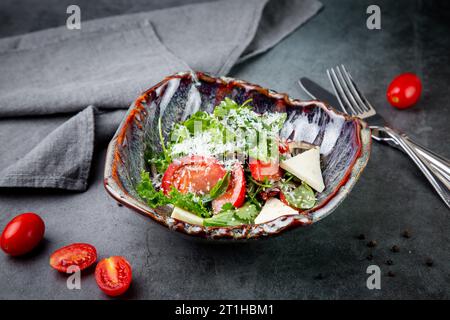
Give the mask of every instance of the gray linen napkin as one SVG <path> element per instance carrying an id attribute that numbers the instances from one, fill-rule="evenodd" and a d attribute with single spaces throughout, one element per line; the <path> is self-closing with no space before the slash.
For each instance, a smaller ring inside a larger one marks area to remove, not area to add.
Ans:
<path id="1" fill-rule="evenodd" d="M 0 151 L 10 154 L 0 161 L 0 187 L 44 187 L 77 190 L 85 190 L 88 185 L 88 179 L 94 143 L 105 142 L 111 137 L 126 109 L 139 94 L 172 73 L 189 69 L 204 71 L 217 75 L 226 75 L 233 65 L 270 48 L 316 13 L 322 5 L 316 0 L 277 1 L 259 0 L 230 0 L 185 5 L 146 12 L 82 22 L 82 30 L 71 30 L 61 27 L 0 40 L 0 143 Z M 27 142 L 15 147 L 10 142 L 23 136 L 23 125 L 31 132 L 38 130 Z M 36 123 L 44 121 L 48 127 L 56 128 L 51 133 L 46 132 Z M 72 118 L 62 120 L 60 114 L 75 114 Z"/>

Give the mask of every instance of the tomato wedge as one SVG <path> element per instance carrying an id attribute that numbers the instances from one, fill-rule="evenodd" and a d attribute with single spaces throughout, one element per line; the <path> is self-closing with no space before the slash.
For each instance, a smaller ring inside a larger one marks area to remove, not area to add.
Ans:
<path id="1" fill-rule="evenodd" d="M 95 247 L 89 244 L 83 243 L 76 243 L 63 247 L 57 250 L 51 255 L 50 260 L 50 265 L 55 269 L 61 272 L 67 272 L 67 269 L 71 266 L 77 266 L 81 270 L 83 270 L 94 264 L 97 259 L 97 253 Z"/>
<path id="2" fill-rule="evenodd" d="M 174 161 L 170 164 L 163 177 L 161 186 L 165 194 L 168 194 L 173 186 L 182 193 L 186 193 L 189 192 L 197 194 L 207 194 L 210 190 L 226 173 L 226 171 L 222 165 L 213 157 L 191 155 Z"/>
<path id="3" fill-rule="evenodd" d="M 212 207 L 214 212 L 219 212 L 224 204 L 229 203 L 236 207 L 240 207 L 244 204 L 246 189 L 246 182 L 242 165 L 237 161 L 232 168 L 230 184 L 229 185 L 226 192 L 212 202 Z"/>
<path id="4" fill-rule="evenodd" d="M 263 162 L 259 160 L 250 159 L 249 163 L 249 167 L 251 172 L 252 177 L 256 180 L 261 182 L 265 180 L 273 181 L 277 181 L 281 179 L 282 173 L 280 168 L 278 162 Z"/>
<path id="5" fill-rule="evenodd" d="M 97 284 L 102 291 L 106 294 L 110 296 L 118 296 L 126 292 L 131 284 L 132 278 L 132 270 L 131 266 L 127 260 L 123 257 L 119 256 L 113 256 L 102 260 L 97 264 L 95 272 L 95 276 Z"/>
<path id="6" fill-rule="evenodd" d="M 6 253 L 12 256 L 18 256 L 29 252 L 35 248 L 43 238 L 45 231 L 45 224 L 41 217 L 34 213 L 30 213 L 21 214 L 12 219 L 6 226 L 0 237 L 0 248 Z"/>

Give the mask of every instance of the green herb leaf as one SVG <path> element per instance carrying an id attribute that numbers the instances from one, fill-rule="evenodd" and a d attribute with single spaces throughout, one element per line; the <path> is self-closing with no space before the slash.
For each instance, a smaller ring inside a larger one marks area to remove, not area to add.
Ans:
<path id="1" fill-rule="evenodd" d="M 262 209 L 262 204 L 258 199 L 258 195 L 264 188 L 263 186 L 259 186 L 256 182 L 251 176 L 251 174 L 247 174 L 247 179 L 246 177 L 247 184 L 247 188 L 246 193 L 247 191 L 246 197 L 248 201 L 255 205 L 258 209 Z"/>
<path id="2" fill-rule="evenodd" d="M 176 124 L 175 124 L 171 132 L 170 137 L 171 143 L 174 144 L 182 142 L 185 139 L 190 137 L 190 132 L 187 127 L 182 124 L 178 123 Z"/>
<path id="3" fill-rule="evenodd" d="M 169 193 L 169 200 L 173 205 L 181 208 L 199 216 L 205 218 L 211 217 L 211 212 L 206 208 L 202 199 L 194 194 L 190 193 L 183 194 L 173 187 Z"/>
<path id="4" fill-rule="evenodd" d="M 198 111 L 192 115 L 186 120 L 182 123 L 184 127 L 188 130 L 191 135 L 197 134 L 200 132 L 195 132 L 195 130 L 197 130 L 201 129 L 200 131 L 202 132 L 208 130 L 217 120 L 205 111 Z"/>
<path id="5" fill-rule="evenodd" d="M 205 226 L 211 226 L 216 227 L 225 226 L 235 226 L 244 224 L 244 222 L 236 218 L 234 211 L 235 210 L 228 210 L 217 214 L 210 218 L 204 219 L 203 224 Z"/>
<path id="6" fill-rule="evenodd" d="M 259 212 L 259 211 L 255 205 L 251 203 L 247 202 L 241 208 L 236 208 L 224 205 L 221 212 L 217 214 L 210 218 L 204 220 L 204 226 L 235 226 L 245 224 L 252 224 Z"/>
<path id="7" fill-rule="evenodd" d="M 228 202 L 229 203 L 225 203 L 222 207 L 220 211 L 221 212 L 230 210 L 234 210 L 235 208 L 232 203 Z"/>
<path id="8" fill-rule="evenodd" d="M 161 190 L 157 192 L 152 183 L 148 172 L 143 171 L 141 174 L 141 180 L 136 189 L 139 196 L 152 208 L 154 208 L 169 204 L 179 207 L 201 217 L 210 217 L 211 213 L 205 206 L 202 199 L 191 193 L 183 194 L 173 187 L 169 193 L 168 198 Z"/>
<path id="9" fill-rule="evenodd" d="M 255 205 L 247 202 L 241 207 L 235 210 L 235 213 L 237 217 L 241 220 L 246 222 L 247 223 L 253 223 L 253 222 L 257 215 L 258 215 L 259 211 Z"/>
<path id="10" fill-rule="evenodd" d="M 170 164 L 170 163 L 162 153 L 160 154 L 149 158 L 148 161 L 149 164 L 154 166 L 157 172 L 163 174 L 167 169 Z"/>
<path id="11" fill-rule="evenodd" d="M 204 202 L 208 202 L 213 200 L 225 193 L 228 188 L 231 179 L 231 175 L 230 172 L 226 172 L 226 173 L 223 178 L 219 179 L 219 180 L 210 191 L 209 194 L 204 196 L 203 199 Z"/>
<path id="12" fill-rule="evenodd" d="M 308 186 L 304 181 L 300 186 L 296 187 L 293 183 L 284 183 L 282 186 L 283 193 L 288 203 L 293 206 L 300 209 L 308 209 L 312 208 L 316 204 L 316 200 L 314 192 L 309 185 Z"/>

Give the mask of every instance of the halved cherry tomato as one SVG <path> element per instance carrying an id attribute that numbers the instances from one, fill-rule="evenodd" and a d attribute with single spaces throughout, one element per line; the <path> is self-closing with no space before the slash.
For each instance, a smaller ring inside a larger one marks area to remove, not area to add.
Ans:
<path id="1" fill-rule="evenodd" d="M 29 252 L 39 244 L 43 237 L 45 232 L 45 224 L 41 217 L 34 213 L 29 212 L 21 214 L 12 219 L 6 226 L 1 234 L 0 243 L 2 250 L 9 255 L 16 256 L 22 255 Z"/>
<path id="2" fill-rule="evenodd" d="M 278 144 L 278 150 L 280 154 L 284 154 L 289 152 L 290 150 L 289 146 L 289 142 L 286 140 L 280 140 Z"/>
<path id="3" fill-rule="evenodd" d="M 212 201 L 212 207 L 214 212 L 219 212 L 224 204 L 229 203 L 236 207 L 240 207 L 243 205 L 245 198 L 246 186 L 246 182 L 242 165 L 237 161 L 233 166 L 232 170 L 230 183 L 228 187 L 226 192 L 221 196 Z"/>
<path id="4" fill-rule="evenodd" d="M 422 89 L 422 85 L 420 80 L 415 74 L 411 73 L 405 73 L 400 75 L 393 79 L 389 86 L 387 90 L 387 99 L 391 105 L 399 109 L 405 109 L 410 107 L 416 103 L 420 97 Z"/>
<path id="5" fill-rule="evenodd" d="M 182 193 L 186 193 L 189 192 L 199 194 L 207 194 L 213 186 L 226 174 L 226 171 L 222 165 L 213 157 L 200 156 L 192 155 L 174 161 L 170 164 L 163 177 L 161 186 L 165 194 L 168 194 L 172 186 L 174 187 Z"/>
<path id="6" fill-rule="evenodd" d="M 63 247 L 53 252 L 50 258 L 50 265 L 55 269 L 61 272 L 67 272 L 67 269 L 71 266 L 77 266 L 80 270 L 84 270 L 96 262 L 97 258 L 97 253 L 95 247 L 89 244 L 83 243 L 75 243 L 70 245 Z"/>
<path id="7" fill-rule="evenodd" d="M 279 197 L 281 201 L 285 204 L 289 206 L 291 206 L 288 202 L 285 196 L 281 190 L 279 196 Z"/>
<path id="8" fill-rule="evenodd" d="M 250 171 L 253 178 L 258 181 L 262 181 L 266 180 L 273 181 L 277 181 L 281 179 L 282 173 L 280 168 L 278 162 L 268 162 L 266 163 L 259 160 L 250 159 L 249 164 Z"/>
<path id="9" fill-rule="evenodd" d="M 102 260 L 97 264 L 95 272 L 95 276 L 97 284 L 102 291 L 106 294 L 110 296 L 118 296 L 126 292 L 131 284 L 132 278 L 132 269 L 128 261 L 123 257 L 117 256 L 113 256 Z"/>

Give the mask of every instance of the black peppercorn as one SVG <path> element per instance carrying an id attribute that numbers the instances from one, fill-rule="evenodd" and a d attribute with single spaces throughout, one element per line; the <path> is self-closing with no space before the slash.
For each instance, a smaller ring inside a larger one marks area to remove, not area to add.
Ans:
<path id="1" fill-rule="evenodd" d="M 314 278 L 314 279 L 319 280 L 320 280 L 324 279 L 324 275 L 321 273 L 317 274 Z"/>
<path id="2" fill-rule="evenodd" d="M 408 229 L 404 231 L 403 230 L 402 236 L 405 238 L 411 238 L 411 233 Z"/>
<path id="3" fill-rule="evenodd" d="M 377 242 L 374 240 L 372 240 L 368 242 L 367 245 L 369 247 L 376 247 L 377 246 Z"/>

